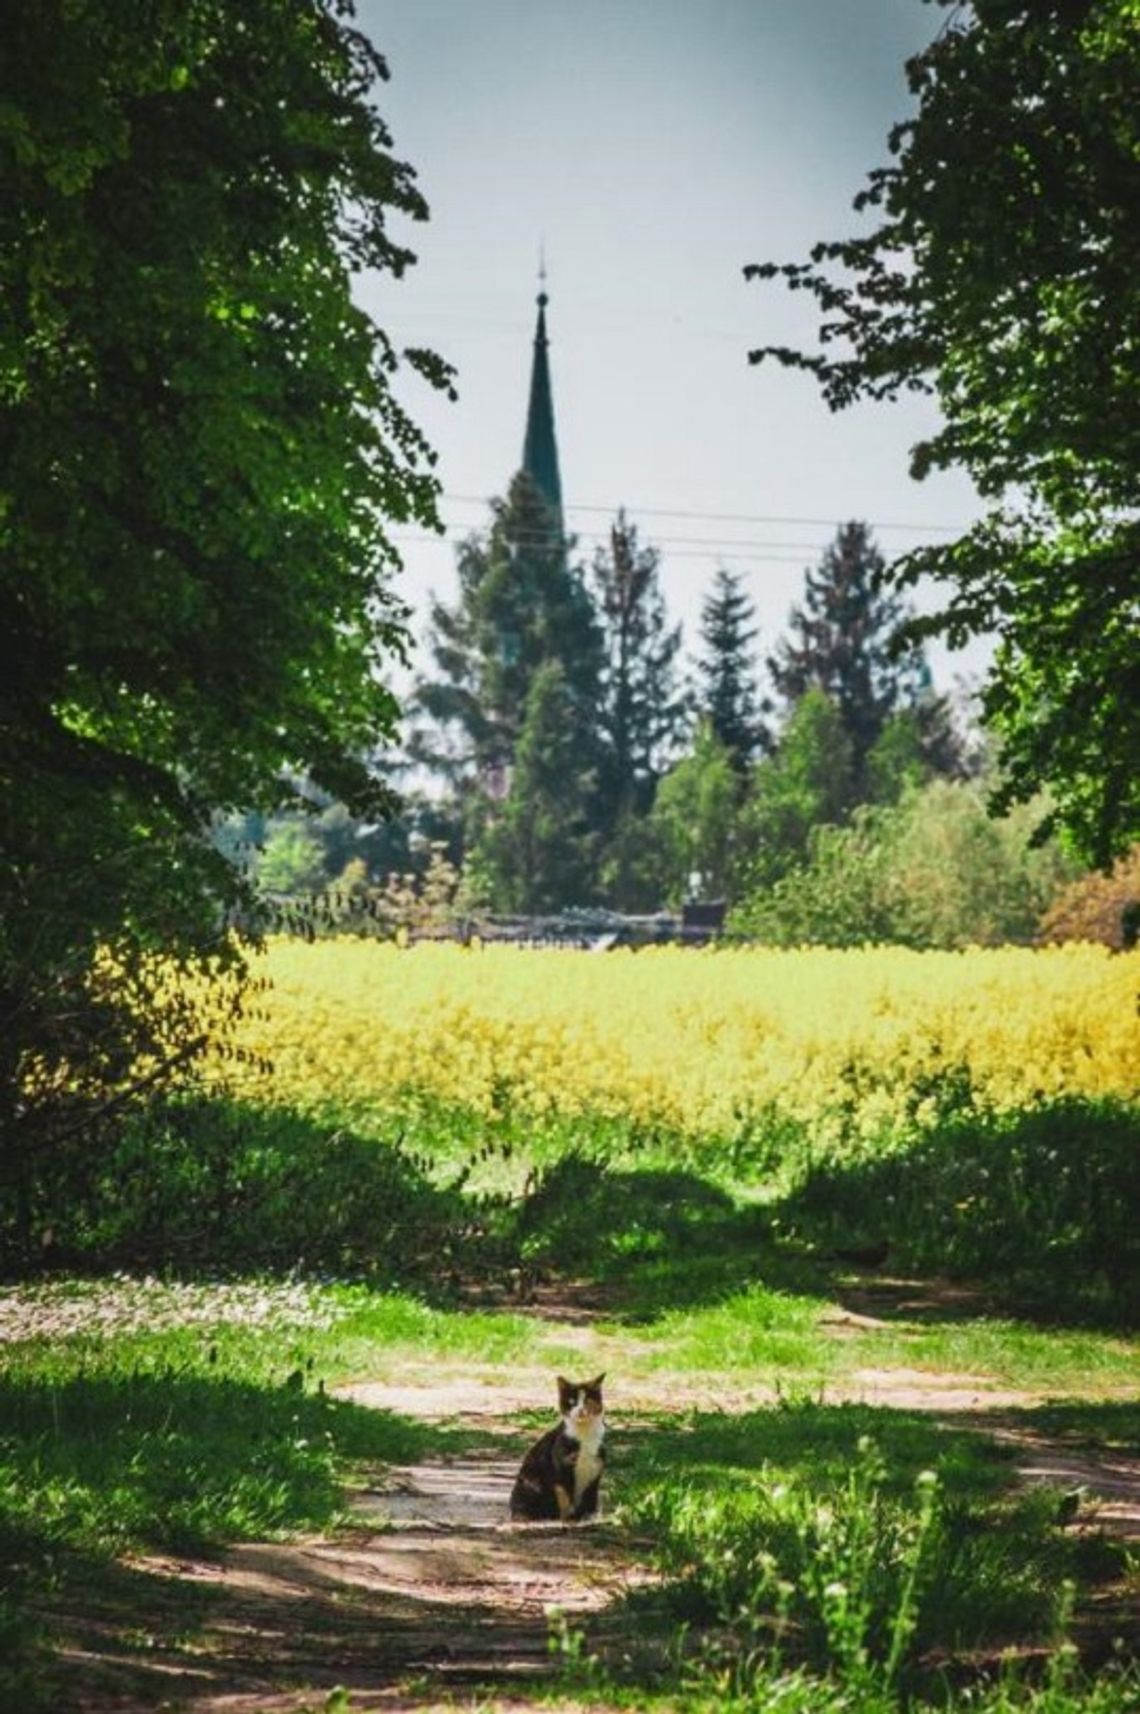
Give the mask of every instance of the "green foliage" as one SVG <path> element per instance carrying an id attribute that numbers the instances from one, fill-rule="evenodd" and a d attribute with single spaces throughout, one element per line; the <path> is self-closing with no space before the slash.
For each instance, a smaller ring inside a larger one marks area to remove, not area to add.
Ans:
<path id="1" fill-rule="evenodd" d="M 975 1109 L 967 1090 L 958 1092 L 940 1121 L 868 1156 L 840 1148 L 807 1157 L 800 1182 L 778 1209 L 782 1229 L 821 1246 L 856 1246 L 887 1238 L 895 1265 L 930 1273 L 998 1280 L 1017 1299 L 1063 1308 L 1067 1316 L 1099 1316 L 1126 1322 L 1140 1314 L 1140 1242 L 1132 1212 L 1140 1195 L 1140 1118 L 1135 1109 L 1106 1101 L 1054 1100 L 1029 1113 L 993 1114 Z M 938 1102 L 937 1088 L 926 1099 Z"/>
<path id="2" fill-rule="evenodd" d="M 908 1488 L 904 1471 L 888 1465 L 869 1436 L 818 1406 L 791 1407 L 799 1444 L 789 1468 L 775 1469 L 761 1461 L 767 1426 L 756 1421 L 753 1444 L 730 1462 L 718 1450 L 715 1423 L 693 1424 L 704 1451 L 703 1469 L 639 1483 L 628 1506 L 635 1523 L 654 1532 L 665 1569 L 672 1573 L 671 1605 L 696 1628 L 695 1683 L 746 1699 L 741 1706 L 770 1708 L 770 1682 L 793 1662 L 800 1673 L 807 1666 L 843 1688 L 858 1709 L 895 1709 L 931 1683 L 922 1661 L 934 1648 L 955 1653 L 1032 1638 L 1052 1640 L 1072 1601 L 1076 1573 L 1106 1579 L 1120 1563 L 1111 1549 L 1092 1554 L 1057 1528 L 1057 1496 L 1047 1490 L 1015 1500 L 951 1496 L 932 1468 L 919 1471 Z M 828 1440 L 835 1427 L 849 1439 L 844 1471 L 819 1469 L 813 1442 L 822 1428 Z M 876 1425 L 894 1439 L 895 1422 L 887 1415 Z"/>
<path id="3" fill-rule="evenodd" d="M 570 563 L 568 544 L 558 518 L 531 477 L 521 470 L 512 480 L 506 500 L 495 501 L 490 532 L 468 537 L 458 551 L 459 599 L 453 608 L 437 602 L 432 609 L 432 646 L 439 677 L 417 685 L 416 704 L 433 724 L 413 737 L 413 755 L 460 787 L 484 783 L 488 772 L 510 768 L 526 721 L 528 698 L 536 675 L 547 665 L 561 665 L 567 694 L 582 715 L 596 713 L 601 665 L 601 641 L 591 599 L 580 569 Z"/>
<path id="4" fill-rule="evenodd" d="M 752 777 L 749 797 L 742 811 L 743 836 L 748 855 L 746 878 L 750 886 L 768 887 L 803 862 L 816 829 L 845 821 L 854 801 L 856 786 L 853 746 L 837 704 L 819 687 L 807 690 L 790 712 L 774 754 L 759 763 Z"/>
<path id="5" fill-rule="evenodd" d="M 994 509 L 958 542 L 913 552 L 894 573 L 905 584 L 930 575 L 949 586 L 945 612 L 910 625 L 913 639 L 941 632 L 952 646 L 991 631 L 1000 641 L 984 700 L 985 715 L 1003 739 L 1006 776 L 1001 802 L 1029 798 L 1048 782 L 1061 818 L 1088 857 L 1101 864 L 1140 834 L 1140 699 L 1136 697 L 1140 439 L 1140 383 L 1132 356 L 1140 336 L 1140 231 L 1134 218 L 1140 25 L 1133 0 L 1041 0 L 954 8 L 930 46 L 907 66 L 917 113 L 890 133 L 891 164 L 873 172 L 855 207 L 879 214 L 877 230 L 814 247 L 811 264 L 751 267 L 745 272 L 812 292 L 822 313 L 820 354 L 765 346 L 754 353 L 813 373 L 832 409 L 921 389 L 937 393 L 942 427 L 913 451 L 913 474 L 960 465 Z"/>
<path id="6" fill-rule="evenodd" d="M 415 1458 L 447 1438 L 421 1424 L 331 1398 L 317 1384 L 310 1356 L 318 1335 L 295 1310 L 268 1286 L 261 1295 L 273 1318 L 263 1325 L 227 1326 L 226 1288 L 215 1288 L 213 1315 L 163 1333 L 130 1334 L 114 1328 L 104 1301 L 94 1330 L 90 1310 L 79 1338 L 41 1337 L 8 1345 L 0 1391 L 0 1628 L 8 1645 L 0 1662 L 0 1692 L 8 1706 L 56 1708 L 62 1704 L 36 1677 L 37 1609 L 72 1589 L 86 1610 L 115 1572 L 111 1561 L 124 1552 L 152 1547 L 183 1554 L 210 1550 L 225 1542 L 335 1526 L 344 1519 L 344 1477 L 349 1460 L 395 1461 Z M 145 1319 L 150 1293 L 138 1286 L 125 1288 L 124 1320 L 133 1294 Z M 193 1590 L 185 1596 L 181 1622 L 194 1624 Z M 254 1301 L 246 1292 L 241 1305 L 247 1314 Z"/>
<path id="7" fill-rule="evenodd" d="M 936 779 L 922 789 L 909 788 L 896 806 L 858 808 L 848 826 L 803 824 L 808 856 L 803 866 L 785 871 L 769 886 L 761 885 L 736 908 L 730 921 L 733 931 L 770 944 L 855 946 L 877 942 L 950 949 L 1033 939 L 1041 915 L 1072 868 L 1054 842 L 1040 849 L 1033 841 L 1034 809 L 1018 809 L 1000 821 L 989 816 L 978 786 Z M 752 815 L 758 819 L 767 807 L 760 788 Z M 754 872 L 762 876 L 765 847 L 762 842 Z"/>
<path id="8" fill-rule="evenodd" d="M 0 1240 L 10 1256 L 22 1245 L 27 1255 L 57 1266 L 319 1270 L 388 1281 L 434 1275 L 457 1247 L 471 1212 L 428 1180 L 425 1161 L 403 1146 L 398 1132 L 385 1141 L 282 1109 L 271 1110 L 223 1101 L 169 1103 L 133 1117 L 95 1157 L 80 1137 L 71 1149 L 57 1151 L 38 1176 L 29 1205 L 10 1196 L 0 1197 Z"/>
<path id="9" fill-rule="evenodd" d="M 621 511 L 611 529 L 608 548 L 598 548 L 593 563 L 593 582 L 604 641 L 605 660 L 598 720 L 602 742 L 601 786 L 610 821 L 623 810 L 643 813 L 651 806 L 654 789 L 669 754 L 674 750 L 686 710 L 677 679 L 676 659 L 681 643 L 681 626 L 669 626 L 658 576 L 659 552 L 639 544 L 637 528 Z"/>
<path id="10" fill-rule="evenodd" d="M 476 885 L 498 909 L 533 914 L 590 901 L 595 890 L 598 843 L 591 812 L 595 801 L 596 775 L 589 762 L 590 732 L 560 664 L 555 659 L 538 668 L 530 685 L 507 796 L 501 805 L 485 803 L 478 812 L 482 827 L 470 858 Z"/>
<path id="11" fill-rule="evenodd" d="M 649 824 L 659 852 L 666 901 L 674 904 L 686 898 L 694 884 L 705 898 L 724 897 L 731 884 L 737 859 L 739 778 L 730 749 L 718 737 L 710 719 L 700 721 L 692 751 L 672 768 L 660 783 Z"/>
<path id="12" fill-rule="evenodd" d="M 791 610 L 789 635 L 781 639 L 767 664 L 775 690 L 791 712 L 811 689 L 823 692 L 835 704 L 850 751 L 852 769 L 861 789 L 866 790 L 869 759 L 894 716 L 917 708 L 921 702 L 936 703 L 929 690 L 929 672 L 920 645 L 900 646 L 900 631 L 907 613 L 900 599 L 883 588 L 885 564 L 866 524 L 853 522 L 841 527 L 816 570 L 806 572 L 804 602 Z M 916 722 L 911 731 L 921 740 L 922 727 Z"/>
<path id="13" fill-rule="evenodd" d="M 308 893 L 320 888 L 325 878 L 325 850 L 315 831 L 306 823 L 290 818 L 275 823 L 271 828 L 257 866 L 257 877 L 260 888 L 267 893 L 285 894 Z"/>
<path id="14" fill-rule="evenodd" d="M 907 787 L 924 784 L 933 777 L 969 775 L 964 744 L 954 726 L 947 699 L 926 694 L 913 705 L 893 714 L 885 723 L 865 759 L 862 786 L 868 802 L 896 803 Z"/>
<path id="15" fill-rule="evenodd" d="M 667 896 L 680 895 L 679 885 L 672 885 L 668 864 L 676 857 L 672 841 L 662 842 L 662 822 L 651 814 L 623 811 L 618 817 L 605 843 L 599 870 L 600 891 L 604 904 L 618 911 L 651 913 L 659 910 Z"/>
<path id="16" fill-rule="evenodd" d="M 219 954 L 227 912 L 250 907 L 243 880 L 208 836 L 213 812 L 267 808 L 290 795 L 284 781 L 305 775 L 358 813 L 380 814 L 391 796 L 360 758 L 391 734 L 395 707 L 380 668 L 405 647 L 404 610 L 387 583 L 397 560 L 387 521 L 435 522 L 432 455 L 393 391 L 397 357 L 385 335 L 352 300 L 351 273 L 366 267 L 399 277 L 413 256 L 389 234 L 389 218 L 423 219 L 427 209 L 371 101 L 385 64 L 330 0 L 260 0 L 167 7 L 17 0 L 7 8 L 0 85 L 0 170 L 7 188 L 0 220 L 0 563 L 6 612 L 0 790 L 22 809 L 3 828 L 0 957 L 0 1150 L 6 1166 L 50 1145 L 51 1128 L 31 1130 L 23 1095 L 29 1086 L 92 1087 L 91 1109 L 153 1041 L 158 994 L 145 992 L 149 956 L 160 946 L 183 958 Z M 108 946 L 124 976 L 121 991 L 99 991 L 97 949 Z M 409 353 L 411 365 L 442 386 L 445 368 L 427 353 Z M 189 1028 L 174 1049 L 181 1064 L 199 1033 Z"/>
<path id="17" fill-rule="evenodd" d="M 698 662 L 697 708 L 729 755 L 738 774 L 743 774 L 757 751 L 767 747 L 768 736 L 760 715 L 753 648 L 756 637 L 753 606 L 743 592 L 741 576 L 722 568 L 717 571 L 712 592 L 706 597 L 701 614 L 701 640 L 704 650 Z"/>

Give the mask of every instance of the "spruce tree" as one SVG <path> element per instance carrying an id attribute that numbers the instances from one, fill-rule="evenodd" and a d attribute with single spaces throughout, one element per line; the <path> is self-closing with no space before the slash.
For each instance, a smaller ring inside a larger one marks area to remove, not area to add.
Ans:
<path id="1" fill-rule="evenodd" d="M 433 724 L 413 734 L 413 758 L 460 785 L 476 783 L 511 766 L 523 729 L 529 692 L 538 670 L 554 661 L 561 666 L 568 701 L 576 710 L 596 710 L 601 668 L 601 639 L 593 605 L 580 570 L 570 562 L 570 545 L 554 512 L 531 477 L 522 470 L 513 479 L 506 500 L 495 501 L 490 531 L 466 538 L 458 552 L 459 598 L 453 607 L 437 601 L 433 606 L 431 646 L 439 676 L 419 684 L 413 703 Z"/>
<path id="2" fill-rule="evenodd" d="M 759 711 L 753 645 L 759 632 L 753 627 L 754 607 L 742 590 L 740 576 L 720 567 L 717 572 L 713 591 L 702 607 L 701 635 L 704 651 L 699 660 L 698 706 L 718 740 L 726 748 L 739 775 L 744 775 L 757 751 L 768 748 L 768 735 Z"/>
<path id="3" fill-rule="evenodd" d="M 928 668 L 918 644 L 898 650 L 898 632 L 909 615 L 904 603 L 881 585 L 886 565 L 866 523 L 851 522 L 841 527 L 816 569 L 806 571 L 804 601 L 791 610 L 789 631 L 766 662 L 772 683 L 789 711 L 812 689 L 822 690 L 837 706 L 850 745 L 857 791 L 861 790 L 869 757 L 892 716 L 903 711 L 924 709 L 919 727 L 942 740 L 945 723 L 938 718 Z"/>
<path id="4" fill-rule="evenodd" d="M 658 577 L 659 552 L 639 544 L 637 527 L 619 511 L 607 547 L 597 549 L 593 566 L 593 582 L 603 639 L 602 693 L 599 708 L 602 813 L 611 825 L 623 816 L 644 814 L 652 804 L 656 784 L 679 737 L 687 708 L 676 668 L 681 642 L 681 625 L 670 626 Z"/>

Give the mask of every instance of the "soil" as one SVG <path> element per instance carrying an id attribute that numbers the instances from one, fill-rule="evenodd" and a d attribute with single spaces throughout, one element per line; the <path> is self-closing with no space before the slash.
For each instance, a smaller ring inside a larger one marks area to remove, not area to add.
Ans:
<path id="1" fill-rule="evenodd" d="M 551 1666 L 559 1619 L 588 1628 L 591 1649 L 613 1659 L 639 1646 L 626 1600 L 653 1580 L 628 1536 L 601 1520 L 573 1527 L 510 1524 L 506 1515 L 520 1441 L 511 1413 L 533 1409 L 551 1387 L 548 1374 L 445 1374 L 426 1368 L 407 1372 L 399 1384 L 378 1381 L 345 1387 L 342 1397 L 422 1419 L 451 1421 L 503 1436 L 504 1446 L 361 1475 L 352 1499 L 353 1528 L 336 1537 L 240 1545 L 216 1559 L 149 1556 L 126 1559 L 67 1613 L 50 1616 L 66 1640 L 58 1655 L 58 1707 L 80 1714 L 153 1714 L 158 1708 L 205 1714 L 320 1714 L 336 1685 L 350 1692 L 350 1711 L 458 1709 L 524 1714 L 527 1686 L 541 1688 Z M 828 1384 L 828 1401 L 845 1397 L 936 1413 L 949 1423 L 985 1429 L 1013 1446 L 1022 1480 L 1056 1484 L 1074 1492 L 1074 1527 L 1105 1529 L 1140 1542 L 1140 1458 L 1099 1452 L 1027 1431 L 1010 1412 L 1039 1398 L 988 1386 L 983 1376 L 868 1369 L 854 1372 L 844 1390 Z M 771 1389 L 743 1385 L 715 1391 L 687 1377 L 660 1375 L 619 1397 L 625 1410 L 748 1409 L 773 1401 Z M 834 1336 L 876 1322 L 874 1292 L 832 1317 Z M 601 1714 L 604 1705 L 587 1699 L 565 1705 L 564 1714 Z M 591 1308 L 573 1303 L 574 1325 L 581 1327 Z M 494 1680 L 495 1697 L 478 1696 L 475 1686 Z"/>

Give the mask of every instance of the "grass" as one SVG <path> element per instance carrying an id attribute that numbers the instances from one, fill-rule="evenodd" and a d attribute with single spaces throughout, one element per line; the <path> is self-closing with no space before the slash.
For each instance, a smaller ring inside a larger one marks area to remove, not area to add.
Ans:
<path id="1" fill-rule="evenodd" d="M 927 1413 L 840 1402 L 867 1370 L 962 1376 L 1028 1393 L 1034 1405 L 1009 1419 L 1072 1448 L 1136 1453 L 1140 1437 L 1129 1192 L 1140 1150 L 1136 1121 L 1117 1107 L 1070 1103 L 1012 1120 L 949 1108 L 939 1128 L 862 1155 L 815 1154 L 801 1134 L 740 1140 L 703 1165 L 674 1139 L 604 1119 L 525 1126 L 517 1114 L 456 1124 L 426 1105 L 374 1122 L 376 1135 L 308 1116 L 192 1106 L 150 1114 L 84 1182 L 63 1174 L 42 1207 L 58 1260 L 120 1275 L 53 1278 L 0 1293 L 0 1334 L 8 1333 L 0 1391 L 0 1655 L 28 1678 L 13 1705 L 34 1706 L 36 1612 L 64 1591 L 96 1588 L 124 1550 L 211 1553 L 225 1542 L 339 1527 L 352 1470 L 461 1449 L 472 1437 L 334 1398 L 330 1388 L 349 1379 L 531 1381 L 545 1421 L 546 1376 L 606 1371 L 620 1440 L 610 1490 L 670 1578 L 669 1607 L 709 1642 L 675 1662 L 669 1690 L 676 1706 L 869 1714 L 937 1700 L 934 1665 L 996 1652 L 1006 1641 L 1046 1648 L 1060 1625 L 1059 1592 L 1072 1582 L 1080 1613 L 1105 1582 L 1136 1577 L 1117 1550 L 1063 1528 L 1055 1494 L 1014 1495 L 1010 1452 L 983 1431 L 939 1424 Z M 987 1714 L 1123 1714 L 1140 1701 L 1135 1681 L 1067 1676 L 1046 1682 L 1001 1680 L 943 1702 Z M 589 1280 L 606 1315 L 571 1331 L 506 1305 L 505 1284 Z M 862 1272 L 840 1253 L 888 1238 L 887 1279 Z M 607 1698 L 651 1705 L 650 1687 L 609 1676 Z M 765 1187 L 735 1179 L 763 1162 L 773 1175 Z M 974 1290 L 955 1296 L 937 1282 L 966 1274 Z M 670 1404 L 668 1412 L 628 1409 L 636 1397 Z M 691 1397 L 722 1399 L 722 1411 L 688 1408 Z M 844 1306 L 864 1318 L 833 1325 Z M 766 1388 L 777 1407 L 754 1408 Z"/>
<path id="2" fill-rule="evenodd" d="M 793 1653 L 820 1665 L 861 1654 L 881 1664 L 888 1659 L 904 1587 L 914 1579 L 911 1651 L 974 1649 L 1052 1637 L 1060 1619 L 1058 1603 L 1067 1578 L 1090 1584 L 1120 1575 L 1126 1561 L 1122 1548 L 1058 1530 L 1058 1496 L 1048 1489 L 1012 1496 L 1010 1459 L 981 1433 L 952 1435 L 928 1417 L 860 1407 L 806 1404 L 722 1422 L 705 1417 L 690 1421 L 684 1446 L 668 1433 L 632 1457 L 624 1501 L 635 1525 L 652 1530 L 664 1563 L 675 1573 L 673 1598 L 679 1613 L 708 1622 L 788 1634 Z"/>

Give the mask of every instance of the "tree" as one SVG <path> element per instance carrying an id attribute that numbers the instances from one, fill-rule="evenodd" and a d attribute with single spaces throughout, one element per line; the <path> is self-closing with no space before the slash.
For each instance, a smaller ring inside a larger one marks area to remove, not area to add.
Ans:
<path id="1" fill-rule="evenodd" d="M 839 824 L 846 819 L 856 799 L 852 742 L 837 704 L 820 688 L 808 689 L 792 710 L 782 730 L 775 753 L 757 765 L 743 812 L 743 841 L 747 854 L 748 883 L 751 887 L 771 885 L 806 859 L 813 830 L 822 825 Z"/>
<path id="2" fill-rule="evenodd" d="M 597 709 L 602 646 L 592 603 L 581 571 L 570 562 L 569 545 L 554 513 L 532 478 L 522 470 L 513 478 L 506 500 L 495 501 L 489 533 L 469 536 L 458 549 L 459 599 L 453 607 L 437 601 L 432 608 L 432 649 L 440 676 L 418 684 L 415 701 L 434 726 L 414 736 L 415 757 L 454 783 L 471 785 L 511 765 L 522 733 L 530 690 L 538 671 L 554 660 L 562 665 L 565 693 L 578 709 Z"/>
<path id="3" fill-rule="evenodd" d="M 961 778 L 970 775 L 971 765 L 966 744 L 956 727 L 949 699 L 927 690 L 915 704 L 897 711 L 888 718 L 863 762 L 861 792 L 866 801 L 883 804 L 898 801 L 907 785 L 919 785 L 936 777 Z"/>
<path id="4" fill-rule="evenodd" d="M 806 571 L 804 601 L 791 610 L 789 634 L 781 639 L 767 663 L 773 686 L 788 707 L 795 704 L 811 687 L 823 691 L 836 705 L 849 740 L 856 777 L 862 782 L 870 755 L 894 713 L 935 701 L 926 664 L 919 646 L 896 647 L 906 611 L 900 598 L 881 587 L 885 564 L 866 523 L 850 522 L 840 528 L 815 571 Z"/>
<path id="5" fill-rule="evenodd" d="M 259 885 L 264 892 L 289 895 L 312 892 L 321 888 L 329 879 L 325 867 L 325 851 L 319 836 L 306 822 L 290 818 L 276 822 L 269 834 L 257 868 Z"/>
<path id="6" fill-rule="evenodd" d="M 509 791 L 501 807 L 484 801 L 480 811 L 482 826 L 470 858 L 478 889 L 484 892 L 495 909 L 539 914 L 589 902 L 594 893 L 598 840 L 591 821 L 597 783 L 590 768 L 583 765 L 583 724 L 561 664 L 553 660 L 538 668 L 530 684 L 523 727 L 516 749 Z"/>
<path id="7" fill-rule="evenodd" d="M 391 798 L 361 758 L 391 734 L 395 708 L 382 669 L 405 649 L 404 609 L 388 583 L 398 560 L 388 521 L 435 523 L 432 454 L 393 392 L 397 353 L 351 296 L 351 274 L 367 267 L 399 277 L 414 257 L 388 232 L 389 217 L 426 217 L 411 169 L 396 159 L 370 95 L 386 66 L 333 0 L 200 0 L 157 7 L 148 0 L 11 0 L 0 62 L 0 296 L 0 569 L 6 625 L 0 688 L 0 790 L 22 813 L 4 821 L 0 1009 L 5 1147 L 27 1111 L 30 1067 L 37 1086 L 109 1085 L 142 1049 L 163 1059 L 151 952 L 198 958 L 223 949 L 224 914 L 246 898 L 240 876 L 208 836 L 213 812 L 273 807 L 302 774 L 360 814 L 382 814 Z M 80 998 L 91 994 L 97 953 L 123 973 L 88 1040 L 76 1026 Z M 411 365 L 442 386 L 445 368 L 428 353 L 408 352 Z"/>
<path id="8" fill-rule="evenodd" d="M 700 634 L 705 651 L 698 661 L 699 676 L 698 701 L 700 712 L 708 718 L 713 732 L 727 750 L 738 773 L 742 777 L 758 749 L 766 747 L 768 738 L 759 713 L 752 646 L 758 633 L 752 626 L 754 608 L 742 590 L 740 576 L 720 567 L 716 574 L 713 590 L 703 603 Z"/>
<path id="9" fill-rule="evenodd" d="M 928 574 L 948 586 L 944 612 L 909 624 L 913 638 L 942 633 L 953 646 L 987 630 L 998 635 L 997 658 L 984 695 L 984 713 L 1003 739 L 1005 778 L 998 805 L 1029 798 L 1044 780 L 1052 784 L 1058 818 L 1089 857 L 1101 864 L 1140 834 L 1140 651 L 1137 613 L 1140 596 L 1140 224 L 1136 219 L 1136 162 L 1140 141 L 1140 18 L 1131 0 L 977 0 L 968 8 L 955 5 L 935 42 L 907 65 L 918 113 L 890 133 L 892 164 L 874 171 L 855 206 L 880 218 L 874 231 L 814 247 L 811 263 L 749 267 L 745 273 L 813 292 L 822 313 L 822 353 L 764 346 L 749 355 L 809 370 L 833 409 L 916 390 L 936 392 L 944 425 L 912 453 L 912 474 L 961 465 L 991 506 L 988 516 L 957 542 L 912 553 L 892 575 L 903 587 Z"/>
<path id="10" fill-rule="evenodd" d="M 1039 926 L 1040 939 L 1049 943 L 1072 941 L 1099 942 L 1119 951 L 1135 947 L 1140 939 L 1140 844 L 1117 860 L 1110 873 L 1092 872 L 1072 880 L 1050 904 Z"/>
<path id="11" fill-rule="evenodd" d="M 897 806 L 857 808 L 847 826 L 821 825 L 812 830 L 806 862 L 767 888 L 758 889 L 736 909 L 731 927 L 749 937 L 776 944 L 820 943 L 839 947 L 889 941 L 919 948 L 949 949 L 1032 940 L 1038 918 L 1070 870 L 1055 841 L 1035 850 L 1029 838 L 1037 811 L 1020 806 L 1003 820 L 989 816 L 977 785 L 941 779 L 906 792 Z"/>
<path id="12" fill-rule="evenodd" d="M 649 809 L 666 758 L 675 746 L 686 708 L 678 681 L 676 660 L 681 644 L 681 627 L 669 625 L 658 575 L 659 554 L 654 548 L 639 546 L 637 528 L 620 511 L 607 548 L 598 548 L 593 563 L 593 582 L 602 629 L 604 656 L 599 722 L 602 741 L 602 790 L 607 819 L 612 823 L 623 814 L 642 814 Z"/>
<path id="13" fill-rule="evenodd" d="M 707 718 L 699 724 L 693 749 L 661 781 L 649 823 L 659 855 L 662 880 L 669 903 L 681 903 L 695 887 L 708 900 L 726 897 L 732 886 L 737 852 L 739 779 L 732 755 Z"/>

